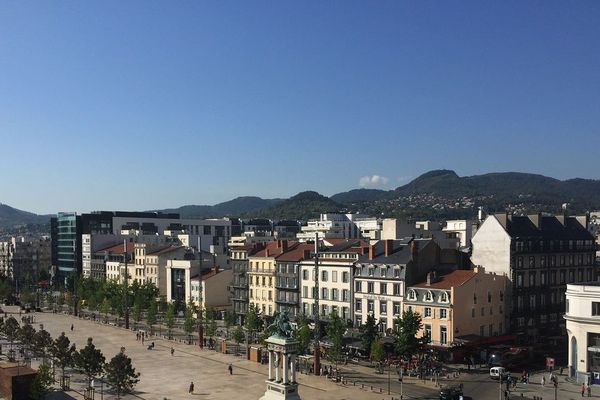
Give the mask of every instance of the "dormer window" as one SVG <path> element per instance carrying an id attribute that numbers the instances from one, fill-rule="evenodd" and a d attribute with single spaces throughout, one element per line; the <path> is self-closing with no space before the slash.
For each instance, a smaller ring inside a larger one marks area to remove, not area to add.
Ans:
<path id="1" fill-rule="evenodd" d="M 410 290 L 408 293 L 408 299 L 411 300 L 416 300 L 417 296 L 416 297 L 416 292 L 414 290 Z"/>
<path id="2" fill-rule="evenodd" d="M 446 292 L 442 292 L 440 298 L 440 302 L 447 303 L 448 301 L 448 296 Z"/>
<path id="3" fill-rule="evenodd" d="M 368 270 L 368 274 L 371 278 L 373 275 L 373 268 L 369 268 Z"/>
<path id="4" fill-rule="evenodd" d="M 427 291 L 424 296 L 424 301 L 431 302 L 433 301 L 433 295 L 431 291 Z"/>
<path id="5" fill-rule="evenodd" d="M 386 277 L 386 269 L 384 265 L 381 269 L 380 267 L 380 277 Z"/>

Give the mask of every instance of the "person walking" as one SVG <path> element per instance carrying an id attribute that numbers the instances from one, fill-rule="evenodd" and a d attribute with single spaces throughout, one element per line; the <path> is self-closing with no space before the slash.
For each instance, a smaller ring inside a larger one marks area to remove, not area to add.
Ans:
<path id="1" fill-rule="evenodd" d="M 73 332 L 74 328 L 74 326 L 72 323 L 70 328 L 71 332 Z"/>
<path id="2" fill-rule="evenodd" d="M 591 397 L 591 386 L 589 383 L 587 386 L 587 397 Z"/>
<path id="3" fill-rule="evenodd" d="M 544 387 L 545 385 L 545 377 L 546 376 L 542 375 L 541 380 L 541 386 Z"/>
<path id="4" fill-rule="evenodd" d="M 231 376 L 233 372 L 231 371 L 233 371 L 232 364 L 229 364 L 228 369 L 228 370 L 230 374 Z"/>
<path id="5" fill-rule="evenodd" d="M 584 397 L 585 393 L 585 385 L 586 384 L 582 383 L 580 388 L 581 396 L 582 397 Z"/>
<path id="6" fill-rule="evenodd" d="M 172 346 L 170 350 L 171 356 L 174 356 L 174 353 L 175 351 L 173 347 Z"/>
<path id="7" fill-rule="evenodd" d="M 193 394 L 194 390 L 194 385 L 193 381 L 192 381 L 189 386 L 189 393 L 192 394 Z"/>

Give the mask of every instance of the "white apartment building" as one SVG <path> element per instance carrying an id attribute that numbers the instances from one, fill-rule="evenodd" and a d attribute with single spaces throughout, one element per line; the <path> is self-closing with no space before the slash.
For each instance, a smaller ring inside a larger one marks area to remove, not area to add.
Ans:
<path id="1" fill-rule="evenodd" d="M 315 316 L 318 311 L 321 317 L 326 318 L 330 313 L 335 312 L 344 320 L 352 321 L 352 300 L 353 296 L 352 277 L 354 264 L 362 253 L 368 250 L 368 242 L 364 240 L 348 240 L 319 253 L 318 260 L 319 275 L 318 280 L 319 292 L 318 290 L 319 310 L 315 307 L 315 284 L 316 274 L 314 260 L 309 259 L 300 262 L 301 281 L 301 312 L 308 316 Z"/>
<path id="2" fill-rule="evenodd" d="M 564 316 L 568 337 L 568 350 L 569 376 L 576 378 L 578 382 L 588 382 L 588 378 L 595 384 L 600 384 L 600 283 L 596 282 L 578 284 L 568 284 L 566 292 L 566 312 Z"/>
<path id="3" fill-rule="evenodd" d="M 299 241 L 309 241 L 314 240 L 316 232 L 321 239 L 353 239 L 362 238 L 376 240 L 381 237 L 382 226 L 382 222 L 376 218 L 367 217 L 356 214 L 325 213 L 320 215 L 320 219 L 309 220 L 306 226 L 300 227 L 300 231 L 296 236 Z"/>
<path id="4" fill-rule="evenodd" d="M 212 308 L 219 310 L 228 310 L 232 308 L 232 304 L 230 300 L 231 294 L 228 288 L 233 276 L 233 270 L 222 270 L 215 268 L 201 275 L 197 275 L 191 278 L 191 292 L 192 300 L 195 305 L 203 309 Z"/>
<path id="5" fill-rule="evenodd" d="M 445 231 L 449 238 L 455 237 L 459 239 L 460 247 L 462 248 L 470 246 L 473 231 L 473 227 L 474 221 L 470 220 L 448 220 L 442 230 L 444 233 Z"/>

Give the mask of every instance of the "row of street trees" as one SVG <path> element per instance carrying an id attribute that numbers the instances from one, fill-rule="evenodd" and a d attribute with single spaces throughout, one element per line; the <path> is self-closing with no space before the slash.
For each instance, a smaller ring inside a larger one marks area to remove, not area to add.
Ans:
<path id="1" fill-rule="evenodd" d="M 14 354 L 13 346 L 15 341 L 19 342 L 21 348 L 29 354 L 34 354 L 42 358 L 42 362 L 38 370 L 38 374 L 33 384 L 31 396 L 32 399 L 42 399 L 49 390 L 54 382 L 54 373 L 50 370 L 58 367 L 61 372 L 61 386 L 65 386 L 65 372 L 66 368 L 72 367 L 84 374 L 87 378 L 89 388 L 92 380 L 104 373 L 106 381 L 116 390 L 119 399 L 121 394 L 132 390 L 139 380 L 139 375 L 132 366 L 130 357 L 126 356 L 123 349 L 106 364 L 104 354 L 93 344 L 92 338 L 88 338 L 87 345 L 78 351 L 63 331 L 59 337 L 53 340 L 50 334 L 44 329 L 36 330 L 27 322 L 22 327 L 14 317 L 10 317 L 0 323 L 0 333 L 9 340 L 12 354 Z M 52 367 L 47 361 L 52 360 Z"/>

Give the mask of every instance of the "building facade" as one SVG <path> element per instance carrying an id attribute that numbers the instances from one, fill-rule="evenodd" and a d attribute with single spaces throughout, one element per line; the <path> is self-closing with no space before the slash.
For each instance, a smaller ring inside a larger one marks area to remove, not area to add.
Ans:
<path id="1" fill-rule="evenodd" d="M 527 335 L 532 341 L 541 336 L 560 335 L 564 334 L 565 325 L 561 315 L 565 312 L 565 294 L 568 283 L 580 283 L 595 280 L 595 243 L 594 238 L 587 229 L 587 221 L 586 217 L 544 216 L 539 214 L 527 216 L 515 216 L 508 214 L 489 215 L 472 238 L 472 264 L 483 266 L 487 272 L 506 275 L 510 282 L 510 299 L 511 317 L 509 330 L 513 334 Z"/>

